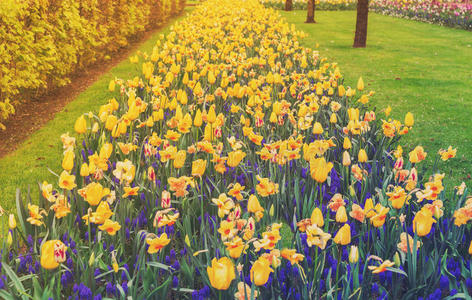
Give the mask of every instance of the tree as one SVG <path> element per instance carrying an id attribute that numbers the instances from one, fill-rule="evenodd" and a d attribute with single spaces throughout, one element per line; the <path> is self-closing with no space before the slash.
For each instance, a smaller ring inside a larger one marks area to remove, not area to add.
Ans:
<path id="1" fill-rule="evenodd" d="M 305 23 L 316 23 L 314 19 L 315 15 L 315 0 L 308 0 L 307 3 L 307 18 Z"/>
<path id="2" fill-rule="evenodd" d="M 293 7 L 293 0 L 286 0 L 285 5 L 285 11 L 291 11 Z"/>
<path id="3" fill-rule="evenodd" d="M 365 48 L 366 46 L 367 33 L 368 17 L 368 0 L 358 0 L 357 7 L 357 13 L 356 28 L 354 42 L 353 47 L 356 48 Z"/>

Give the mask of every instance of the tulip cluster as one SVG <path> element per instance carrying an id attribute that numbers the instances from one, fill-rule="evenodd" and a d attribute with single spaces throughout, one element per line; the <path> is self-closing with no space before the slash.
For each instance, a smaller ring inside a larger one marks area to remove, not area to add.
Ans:
<path id="1" fill-rule="evenodd" d="M 472 30 L 472 2 L 465 0 L 446 1 L 438 0 L 375 0 L 370 3 L 370 8 L 374 11 L 381 14 L 404 18 L 446 26 L 460 28 L 467 30 Z"/>
<path id="2" fill-rule="evenodd" d="M 424 170 L 422 162 L 428 154 L 421 146 L 403 148 L 400 144 L 401 137 L 414 129 L 414 116 L 408 112 L 403 121 L 389 118 L 390 108 L 376 111 L 369 102 L 374 93 L 366 90 L 363 78 L 351 86 L 345 81 L 338 65 L 327 61 L 317 51 L 299 46 L 304 34 L 285 22 L 275 10 L 266 8 L 256 0 L 208 0 L 175 25 L 170 33 L 158 41 L 153 51 L 132 58 L 140 71 L 130 80 L 116 79 L 109 84 L 110 98 L 99 110 L 78 116 L 73 133 L 61 135 L 64 152 L 61 170 L 57 171 L 57 182 L 39 184 L 39 199 L 17 193 L 17 216 L 11 214 L 5 222 L 9 229 L 1 254 L 0 293 L 5 298 L 22 297 L 27 294 L 47 298 L 99 299 L 104 298 L 163 299 L 298 299 L 379 297 L 400 298 L 462 296 L 472 293 L 470 257 L 472 232 L 468 223 L 472 217 L 472 204 L 465 184 L 458 186 L 448 199 L 442 182 L 445 176 L 436 169 Z M 455 157 L 456 149 L 439 150 L 435 166 Z M 443 203 L 452 203 L 457 209 L 445 210 Z"/>

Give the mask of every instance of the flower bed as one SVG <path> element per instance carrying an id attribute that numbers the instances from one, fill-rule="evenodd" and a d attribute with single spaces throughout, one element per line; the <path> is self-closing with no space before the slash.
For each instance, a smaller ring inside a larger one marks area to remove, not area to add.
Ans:
<path id="1" fill-rule="evenodd" d="M 352 10 L 356 9 L 357 0 L 318 0 L 314 3 L 316 3 L 316 10 Z M 260 0 L 261 3 L 268 7 L 279 9 L 285 9 L 285 0 Z M 293 7 L 292 8 L 296 10 L 307 10 L 307 0 L 292 0 Z"/>
<path id="2" fill-rule="evenodd" d="M 341 297 L 431 297 L 435 299 L 454 294 L 459 297 L 471 292 L 470 243 L 472 236 L 469 222 L 472 206 L 465 184 L 457 187 L 448 201 L 454 203 L 454 211 L 444 211 L 445 192 L 442 183 L 443 175 L 435 169 L 424 172 L 422 162 L 427 154 L 423 148 L 402 149 L 398 141 L 413 128 L 414 118 L 409 112 L 403 121 L 389 119 L 390 109 L 378 111 L 368 103 L 374 92 L 366 91 L 361 78 L 354 87 L 344 81 L 338 65 L 321 58 L 318 52 L 300 46 L 298 40 L 305 35 L 281 19 L 279 14 L 255 1 L 209 0 L 197 8 L 156 45 L 152 53 L 132 58 L 142 72 L 129 80 L 118 79 L 109 83 L 110 101 L 97 112 L 81 115 L 73 126 L 78 138 L 63 134 L 64 156 L 57 183 L 40 183 L 39 203 L 34 204 L 29 196 L 17 196 L 17 217 L 11 214 L 1 256 L 0 295 L 4 298 L 23 297 L 98 299 L 102 297 L 144 299 L 216 299 L 311 299 Z M 437 160 L 445 161 L 455 156 L 455 149 L 441 150 Z"/>
<path id="3" fill-rule="evenodd" d="M 451 1 L 406 0 L 408 1 L 400 0 L 375 0 L 370 3 L 371 10 L 381 14 L 427 22 L 452 27 L 462 28 L 468 30 L 472 30 L 472 3 L 466 0 L 464 1 Z"/>

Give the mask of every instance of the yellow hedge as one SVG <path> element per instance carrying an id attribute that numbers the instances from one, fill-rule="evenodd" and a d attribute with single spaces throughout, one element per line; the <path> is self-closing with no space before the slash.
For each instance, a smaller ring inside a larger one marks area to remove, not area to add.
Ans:
<path id="1" fill-rule="evenodd" d="M 25 0 L 0 0 L 0 121 L 7 119 L 14 111 L 14 104 L 21 100 L 29 95 L 67 84 L 69 80 L 68 76 L 74 71 L 84 67 L 127 45 L 129 40 L 137 34 L 149 28 L 161 25 L 171 16 L 181 12 L 185 5 L 185 0 Z M 4 126 L 0 123 L 0 129 Z"/>

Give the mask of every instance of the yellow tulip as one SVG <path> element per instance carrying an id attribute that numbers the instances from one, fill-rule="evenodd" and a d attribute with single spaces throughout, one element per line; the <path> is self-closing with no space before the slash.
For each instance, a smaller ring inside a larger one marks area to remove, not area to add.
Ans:
<path id="1" fill-rule="evenodd" d="M 357 88 L 360 92 L 361 91 L 364 89 L 364 82 L 362 78 L 363 77 L 359 77 L 357 84 Z"/>
<path id="2" fill-rule="evenodd" d="M 472 254 L 472 241 L 471 241 L 469 247 L 468 252 L 471 256 Z"/>
<path id="3" fill-rule="evenodd" d="M 219 259 L 213 258 L 211 266 L 208 266 L 207 269 L 208 276 L 212 287 L 219 290 L 227 290 L 232 282 L 236 277 L 233 261 L 227 257 L 223 257 Z"/>
<path id="4" fill-rule="evenodd" d="M 369 218 L 373 217 L 376 213 L 374 209 L 373 201 L 372 198 L 367 198 L 365 202 L 364 208 L 364 212 L 367 218 Z"/>
<path id="5" fill-rule="evenodd" d="M 343 157 L 342 162 L 343 166 L 349 166 L 351 164 L 351 160 L 350 155 L 348 151 L 344 151 L 343 153 Z"/>
<path id="6" fill-rule="evenodd" d="M 110 143 L 105 143 L 101 148 L 100 150 L 99 157 L 105 159 L 109 159 L 113 151 L 113 145 Z"/>
<path id="7" fill-rule="evenodd" d="M 251 195 L 248 200 L 247 209 L 247 211 L 253 213 L 257 214 L 261 217 L 262 217 L 261 213 L 264 212 L 264 208 L 261 206 L 257 196 L 253 195 Z"/>
<path id="8" fill-rule="evenodd" d="M 433 217 L 432 213 L 428 208 L 424 207 L 418 212 L 417 212 L 413 220 L 413 231 L 417 233 L 419 237 L 420 236 L 426 236 L 431 230 L 433 222 L 434 223 L 436 223 L 436 221 Z"/>
<path id="9" fill-rule="evenodd" d="M 111 80 L 109 83 L 108 88 L 110 92 L 113 92 L 115 88 L 115 80 Z"/>
<path id="10" fill-rule="evenodd" d="M 317 181 L 317 182 L 321 183 L 325 182 L 333 166 L 332 162 L 326 163 L 325 157 L 320 157 L 322 158 L 315 158 L 310 161 L 310 171 L 311 177 Z"/>
<path id="11" fill-rule="evenodd" d="M 199 127 L 201 126 L 203 122 L 202 119 L 202 113 L 200 109 L 197 109 L 196 114 L 195 112 L 194 120 L 193 122 L 194 126 Z"/>
<path id="12" fill-rule="evenodd" d="M 108 115 L 106 120 L 105 123 L 105 128 L 110 131 L 114 128 L 118 121 L 117 117 L 114 115 Z"/>
<path id="13" fill-rule="evenodd" d="M 358 247 L 353 245 L 352 245 L 350 249 L 349 258 L 349 262 L 351 263 L 355 263 L 357 262 L 359 258 L 359 254 Z"/>
<path id="14" fill-rule="evenodd" d="M 90 175 L 89 167 L 88 167 L 87 163 L 83 163 L 81 166 L 80 172 L 80 176 L 85 177 Z"/>
<path id="15" fill-rule="evenodd" d="M 366 151 L 364 149 L 360 149 L 358 155 L 358 160 L 360 163 L 364 163 L 367 162 L 368 158 Z"/>
<path id="16" fill-rule="evenodd" d="M 63 169 L 68 171 L 70 172 L 74 165 L 74 163 L 75 155 L 73 150 L 68 150 L 64 153 L 64 157 L 62 161 L 62 165 Z"/>
<path id="17" fill-rule="evenodd" d="M 270 263 L 267 259 L 263 257 L 259 257 L 257 261 L 253 264 L 250 270 L 250 277 L 252 282 L 258 286 L 264 285 L 268 280 L 270 273 L 274 271 L 271 267 L 270 269 Z"/>
<path id="18" fill-rule="evenodd" d="M 352 144 L 349 138 L 348 137 L 344 137 L 343 144 L 343 148 L 346 150 L 350 149 L 352 146 Z"/>
<path id="19" fill-rule="evenodd" d="M 335 113 L 332 113 L 330 117 L 330 123 L 334 123 L 333 124 L 337 123 L 337 117 Z"/>
<path id="20" fill-rule="evenodd" d="M 74 126 L 74 130 L 79 134 L 84 134 L 87 130 L 85 117 L 82 114 L 76 121 Z"/>
<path id="21" fill-rule="evenodd" d="M 216 78 L 213 72 L 211 71 L 209 71 L 208 74 L 208 81 L 210 84 L 214 84 L 216 80 Z"/>
<path id="22" fill-rule="evenodd" d="M 324 131 L 322 126 L 321 123 L 317 122 L 316 121 L 313 127 L 313 134 L 322 134 L 323 132 Z"/>
<path id="23" fill-rule="evenodd" d="M 410 127 L 412 127 L 414 124 L 414 117 L 412 113 L 410 112 L 408 112 L 405 117 L 404 124 L 405 122 L 405 126 Z"/>
<path id="24" fill-rule="evenodd" d="M 211 124 L 213 124 L 216 120 L 216 115 L 214 106 L 212 105 L 209 110 L 208 114 L 207 115 L 207 121 Z"/>
<path id="25" fill-rule="evenodd" d="M 334 242 L 337 244 L 344 245 L 348 245 L 351 241 L 351 232 L 350 225 L 348 224 L 344 224 L 339 230 L 334 238 Z"/>
<path id="26" fill-rule="evenodd" d="M 10 231 L 8 231 L 7 238 L 7 245 L 10 246 L 12 245 L 13 241 L 12 232 Z"/>
<path id="27" fill-rule="evenodd" d="M 244 159 L 246 155 L 247 154 L 240 150 L 235 150 L 237 151 L 232 151 L 228 153 L 227 165 L 233 168 L 239 165 L 240 162 Z"/>
<path id="28" fill-rule="evenodd" d="M 342 97 L 344 96 L 346 92 L 344 87 L 343 85 L 339 85 L 338 88 L 338 94 L 341 98 Z"/>
<path id="29" fill-rule="evenodd" d="M 396 186 L 392 192 L 388 192 L 385 194 L 389 197 L 389 201 L 393 204 L 391 205 L 396 209 L 401 209 L 406 201 L 412 197 L 408 196 L 403 188 L 399 186 Z"/>
<path id="30" fill-rule="evenodd" d="M 8 225 L 9 223 L 9 228 L 12 230 L 16 228 L 17 224 L 16 223 L 16 219 L 14 214 L 10 214 L 9 216 L 9 220 Z"/>
<path id="31" fill-rule="evenodd" d="M 313 211 L 310 219 L 312 224 L 316 224 L 320 228 L 324 226 L 324 218 L 322 214 L 322 212 L 317 206 Z"/>
<path id="32" fill-rule="evenodd" d="M 100 203 L 101 199 L 110 194 L 110 190 L 108 188 L 104 188 L 101 184 L 96 182 L 92 182 L 83 189 L 82 189 L 78 192 L 82 191 L 84 192 L 80 193 L 89 204 L 89 205 L 94 206 L 98 205 Z"/>
<path id="33" fill-rule="evenodd" d="M 192 162 L 192 176 L 197 176 L 201 177 L 204 173 L 206 168 L 206 161 L 201 159 L 199 159 Z"/>
<path id="34" fill-rule="evenodd" d="M 173 163 L 174 168 L 178 169 L 183 167 L 185 163 L 186 157 L 186 151 L 184 150 L 179 150 L 175 156 Z"/>
<path id="35" fill-rule="evenodd" d="M 336 212 L 336 217 L 335 215 L 336 222 L 340 223 L 344 223 L 347 222 L 347 215 L 345 206 L 341 206 Z"/>
<path id="36" fill-rule="evenodd" d="M 51 240 L 47 241 L 42 245 L 41 250 L 40 263 L 43 268 L 49 270 L 57 268 L 59 265 L 59 263 L 65 262 L 67 246 L 59 240 Z"/>

